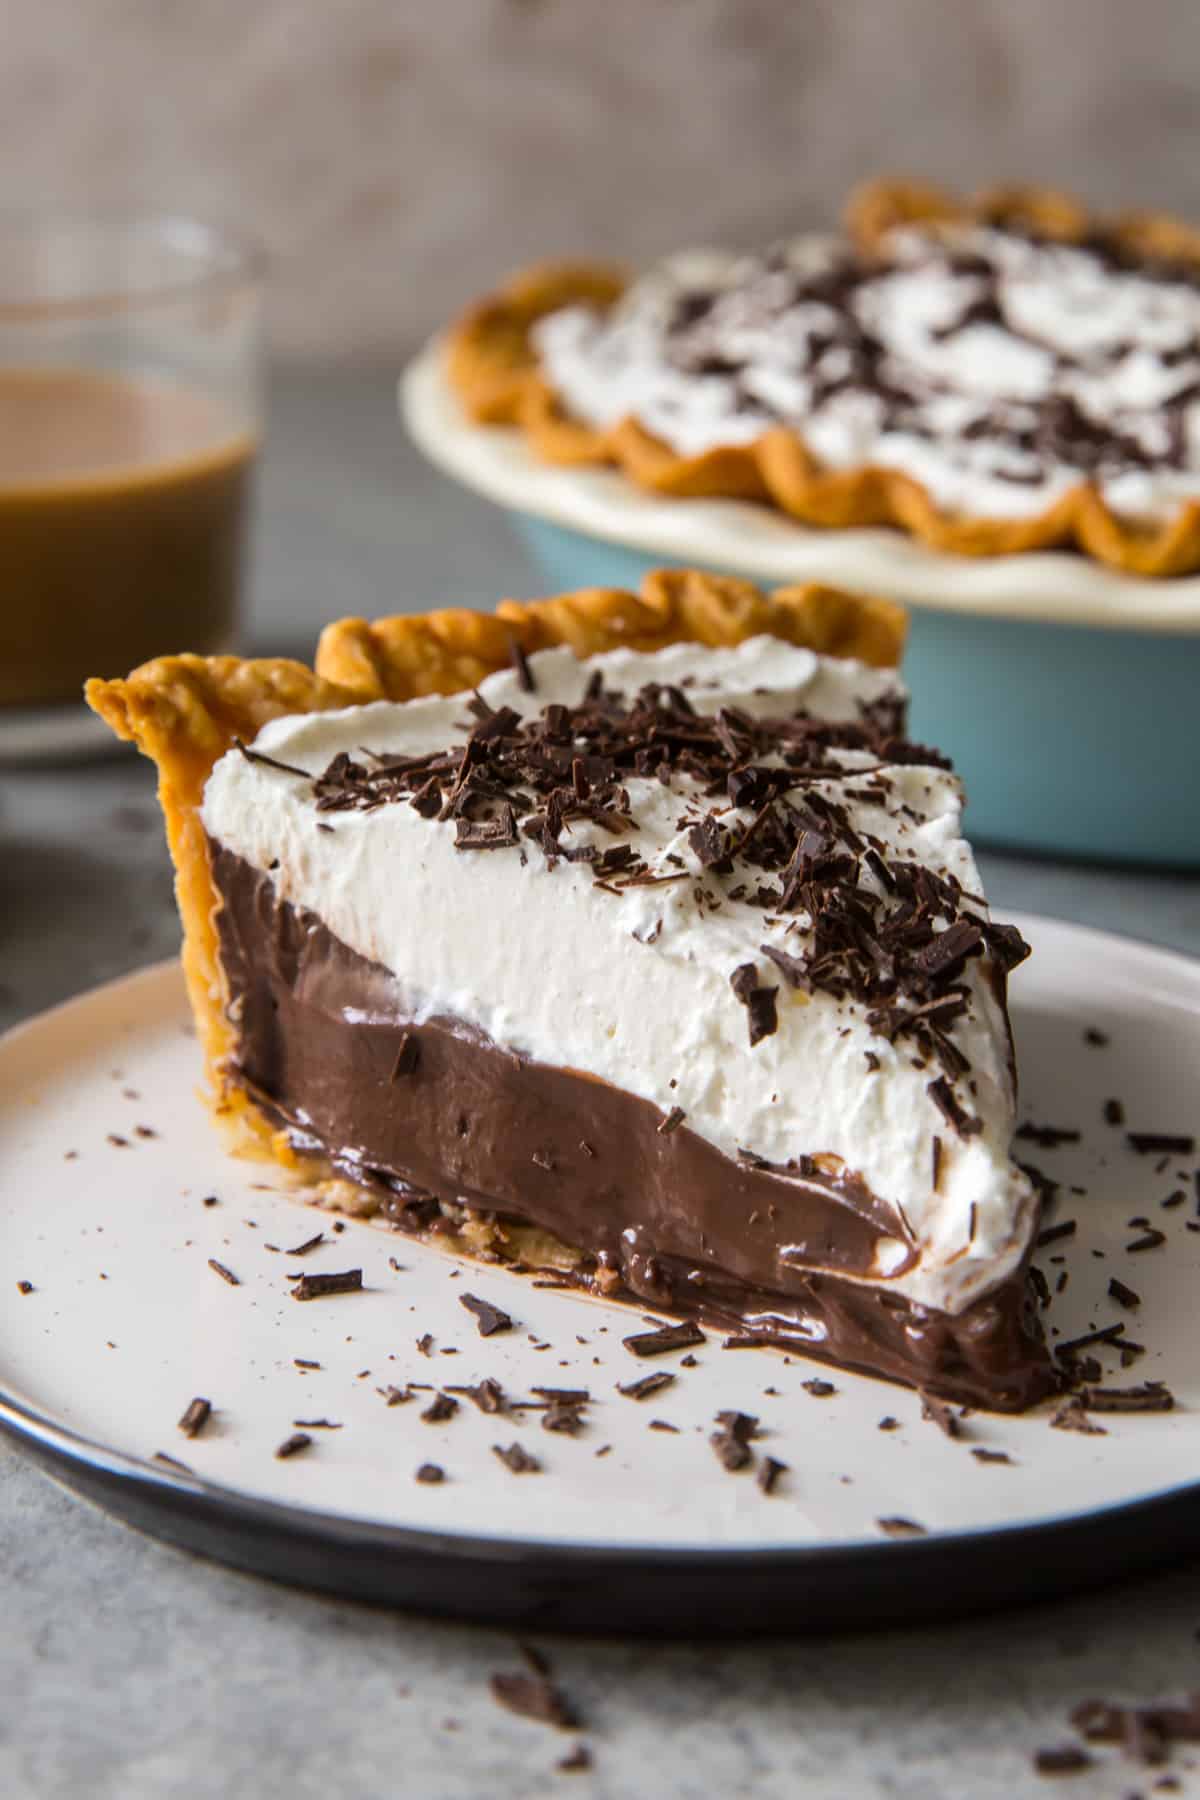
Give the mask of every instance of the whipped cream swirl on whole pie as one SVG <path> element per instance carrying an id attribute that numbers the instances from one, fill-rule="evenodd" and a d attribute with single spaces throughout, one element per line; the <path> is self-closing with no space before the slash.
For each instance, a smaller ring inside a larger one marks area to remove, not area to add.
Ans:
<path id="1" fill-rule="evenodd" d="M 1093 483 L 1112 512 L 1127 522 L 1163 522 L 1200 494 L 1200 270 L 1136 253 L 1116 234 L 1099 230 L 1079 241 L 1055 240 L 1009 226 L 942 221 L 935 227 L 897 227 L 869 254 L 841 241 L 804 238 L 753 257 L 699 251 L 671 258 L 633 284 L 608 312 L 571 304 L 540 319 L 531 333 L 543 371 L 570 414 L 599 429 L 631 418 L 682 457 L 752 443 L 781 425 L 797 433 L 820 466 L 834 472 L 872 466 L 901 472 L 920 483 L 944 513 L 979 519 L 1032 519 L 1082 483 Z"/>

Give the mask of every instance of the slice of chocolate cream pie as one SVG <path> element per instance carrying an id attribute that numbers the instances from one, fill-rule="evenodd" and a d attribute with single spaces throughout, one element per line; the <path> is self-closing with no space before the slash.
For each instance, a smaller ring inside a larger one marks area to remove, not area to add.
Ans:
<path id="1" fill-rule="evenodd" d="M 764 595 L 744 583 L 676 572 L 650 577 L 642 596 L 595 590 L 546 602 L 330 627 L 313 673 L 296 664 L 172 657 L 88 690 L 93 706 L 158 762 L 185 929 L 185 964 L 219 1112 L 239 1138 L 298 1170 L 324 1200 L 490 1258 L 556 1271 L 579 1285 L 981 1405 L 1018 1409 L 1048 1390 L 1050 1370 L 1025 1278 L 1039 1211 L 1033 1186 L 1009 1157 L 1016 1091 L 1005 976 L 1028 952 L 1015 929 L 991 922 L 960 821 L 962 789 L 943 758 L 904 736 L 905 691 L 893 671 L 904 629 L 896 609 L 811 588 Z"/>

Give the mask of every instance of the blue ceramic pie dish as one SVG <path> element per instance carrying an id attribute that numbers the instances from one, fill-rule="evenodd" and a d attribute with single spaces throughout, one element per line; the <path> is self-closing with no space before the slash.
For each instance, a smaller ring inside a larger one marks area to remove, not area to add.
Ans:
<path id="1" fill-rule="evenodd" d="M 547 592 L 608 585 L 636 589 L 647 571 L 666 565 L 700 567 L 745 577 L 767 586 L 813 581 L 899 599 L 911 609 L 904 673 L 912 693 L 911 734 L 951 755 L 969 793 L 968 829 L 978 843 L 1045 854 L 1180 867 L 1200 865 L 1200 762 L 1193 733 L 1200 700 L 1200 577 L 1156 581 L 1121 575 L 1068 551 L 985 559 L 956 558 L 884 530 L 810 530 L 764 506 L 734 501 L 679 501 L 645 494 L 612 470 L 549 467 L 537 461 L 514 429 L 475 426 L 465 419 L 442 374 L 439 346 L 434 343 L 410 366 L 400 387 L 403 416 L 418 446 L 450 476 L 501 504 L 543 571 Z"/>

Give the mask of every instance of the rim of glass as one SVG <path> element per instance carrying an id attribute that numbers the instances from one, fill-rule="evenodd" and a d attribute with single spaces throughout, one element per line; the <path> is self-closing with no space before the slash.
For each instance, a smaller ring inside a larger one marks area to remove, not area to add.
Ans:
<path id="1" fill-rule="evenodd" d="M 7 298 L 0 274 L 0 325 L 129 313 L 161 305 L 195 300 L 198 296 L 262 282 L 269 259 L 263 246 L 250 237 L 208 220 L 181 213 L 122 211 L 36 213 L 22 208 L 0 207 L 0 245 L 73 234 L 151 241 L 179 253 L 181 265 L 190 259 L 194 266 L 162 280 L 127 286 L 109 282 L 58 296 Z"/>

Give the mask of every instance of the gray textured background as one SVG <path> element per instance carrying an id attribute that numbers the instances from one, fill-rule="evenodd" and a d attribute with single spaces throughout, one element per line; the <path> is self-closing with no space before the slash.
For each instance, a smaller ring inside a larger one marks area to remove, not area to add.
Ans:
<path id="1" fill-rule="evenodd" d="M 1012 176 L 1073 186 L 1095 202 L 1161 204 L 1200 215 L 1200 9 L 1193 0 L 614 0 L 143 0 L 0 0 L 0 194 L 41 204 L 164 204 L 229 218 L 261 236 L 277 257 L 272 318 L 278 347 L 297 354 L 338 355 L 401 349 L 506 266 L 547 253 L 584 249 L 640 257 L 687 241 L 750 240 L 831 219 L 850 183 L 881 169 L 899 169 L 959 184 Z"/>

